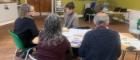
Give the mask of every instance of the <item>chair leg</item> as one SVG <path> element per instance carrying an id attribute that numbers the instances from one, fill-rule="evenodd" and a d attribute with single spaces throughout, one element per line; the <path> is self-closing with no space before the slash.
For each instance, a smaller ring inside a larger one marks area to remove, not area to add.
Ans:
<path id="1" fill-rule="evenodd" d="M 38 60 L 36 59 L 32 56 L 29 54 L 29 58 L 32 60 Z"/>
<path id="2" fill-rule="evenodd" d="M 28 58 L 29 52 L 33 49 L 31 48 L 29 49 L 28 49 L 24 60 L 27 60 Z"/>
<path id="3" fill-rule="evenodd" d="M 126 53 L 126 51 L 124 49 L 122 52 L 122 59 L 120 60 L 124 60 Z"/>
<path id="4" fill-rule="evenodd" d="M 89 24 L 90 22 L 90 14 L 89 16 Z"/>

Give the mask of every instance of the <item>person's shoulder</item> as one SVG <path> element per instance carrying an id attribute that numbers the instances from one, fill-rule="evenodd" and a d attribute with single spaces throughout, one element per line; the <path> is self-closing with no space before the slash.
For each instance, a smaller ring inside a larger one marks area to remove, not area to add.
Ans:
<path id="1" fill-rule="evenodd" d="M 32 22 L 33 20 L 33 19 L 25 17 L 21 18 L 20 17 L 15 20 L 17 20 L 25 22 Z"/>
<path id="2" fill-rule="evenodd" d="M 25 17 L 24 19 L 28 21 L 35 21 L 31 18 Z"/>
<path id="3" fill-rule="evenodd" d="M 91 30 L 85 33 L 87 34 L 84 34 L 89 36 L 94 34 L 92 33 L 96 32 L 94 31 L 96 30 Z"/>
<path id="4" fill-rule="evenodd" d="M 73 13 L 73 17 L 74 16 L 78 17 L 78 14 L 77 13 Z"/>
<path id="5" fill-rule="evenodd" d="M 62 37 L 64 40 L 68 40 L 66 36 L 62 35 Z"/>
<path id="6" fill-rule="evenodd" d="M 62 38 L 66 41 L 64 42 L 68 42 L 69 44 L 69 41 L 67 37 L 63 35 L 62 34 Z"/>
<path id="7" fill-rule="evenodd" d="M 22 18 L 20 18 L 20 17 L 16 19 L 15 22 L 16 23 L 23 23 L 27 22 L 26 19 Z"/>
<path id="8" fill-rule="evenodd" d="M 112 33 L 118 35 L 119 35 L 119 32 L 115 31 L 116 30 L 107 29 Z"/>
<path id="9" fill-rule="evenodd" d="M 23 19 L 19 17 L 14 21 L 19 21 L 23 20 Z"/>
<path id="10" fill-rule="evenodd" d="M 111 29 L 107 29 L 110 31 L 115 33 L 119 33 L 116 31 Z"/>

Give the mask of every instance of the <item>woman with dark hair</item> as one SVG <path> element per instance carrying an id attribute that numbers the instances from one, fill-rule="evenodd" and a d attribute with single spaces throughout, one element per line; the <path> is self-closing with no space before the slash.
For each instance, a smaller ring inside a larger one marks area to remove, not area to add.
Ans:
<path id="1" fill-rule="evenodd" d="M 70 48 L 70 44 L 67 39 L 67 38 L 62 35 L 61 23 L 59 17 L 57 15 L 53 14 L 50 15 L 45 19 L 44 30 L 40 32 L 39 37 L 39 41 L 40 39 L 37 52 L 37 60 L 65 60 L 66 54 L 66 53 L 69 49 Z"/>

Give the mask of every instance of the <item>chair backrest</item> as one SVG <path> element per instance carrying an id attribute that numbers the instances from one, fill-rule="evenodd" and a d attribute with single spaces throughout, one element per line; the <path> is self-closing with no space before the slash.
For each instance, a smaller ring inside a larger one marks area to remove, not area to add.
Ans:
<path id="1" fill-rule="evenodd" d="M 22 41 L 17 34 L 16 35 L 13 31 L 9 31 L 9 32 L 12 37 L 15 44 L 18 49 L 24 49 L 24 46 Z"/>
<path id="2" fill-rule="evenodd" d="M 137 24 L 138 25 L 140 25 L 140 19 L 138 19 Z"/>
<path id="3" fill-rule="evenodd" d="M 137 24 L 137 29 L 140 30 L 140 19 L 138 19 Z"/>

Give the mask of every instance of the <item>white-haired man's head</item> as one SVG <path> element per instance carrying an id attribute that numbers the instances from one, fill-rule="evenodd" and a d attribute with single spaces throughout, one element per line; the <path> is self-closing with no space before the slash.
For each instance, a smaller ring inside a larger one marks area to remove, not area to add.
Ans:
<path id="1" fill-rule="evenodd" d="M 94 18 L 94 23 L 96 26 L 103 25 L 109 25 L 109 17 L 106 13 L 102 12 L 100 12 L 96 14 Z"/>

